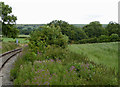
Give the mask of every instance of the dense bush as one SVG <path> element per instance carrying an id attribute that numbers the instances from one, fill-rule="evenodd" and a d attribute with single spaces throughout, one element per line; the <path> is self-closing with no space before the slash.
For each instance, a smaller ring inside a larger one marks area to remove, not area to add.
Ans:
<path id="1" fill-rule="evenodd" d="M 64 59 L 66 57 L 67 53 L 67 49 L 64 49 L 60 47 L 56 47 L 52 46 L 45 52 L 47 53 L 43 54 L 44 58 L 47 59 L 55 59 L 53 60 L 60 59 Z"/>
<path id="2" fill-rule="evenodd" d="M 98 42 L 109 42 L 110 41 L 110 37 L 105 35 L 101 35 L 98 39 Z"/>
<path id="3" fill-rule="evenodd" d="M 82 44 L 89 43 L 98 43 L 107 42 L 111 42 L 120 41 L 120 37 L 116 34 L 112 34 L 111 36 L 102 35 L 97 38 L 95 37 L 96 38 L 83 39 L 78 41 L 78 43 Z"/>
<path id="4" fill-rule="evenodd" d="M 110 40 L 113 41 L 118 41 L 119 39 L 119 38 L 118 34 L 113 34 L 110 36 Z"/>
<path id="5" fill-rule="evenodd" d="M 97 43 L 98 42 L 96 36 L 95 38 L 83 39 L 78 42 L 82 44 L 89 43 Z"/>
<path id="6" fill-rule="evenodd" d="M 53 45 L 57 47 L 60 47 L 65 48 L 67 46 L 68 42 L 68 37 L 64 35 L 61 33 L 61 30 L 58 26 L 57 28 L 53 26 L 49 27 L 51 26 L 42 26 L 40 30 L 37 30 L 31 33 L 30 37 L 29 41 L 30 40 L 29 46 L 32 48 L 35 53 L 40 52 L 44 53 L 48 46 L 49 45 Z"/>
<path id="7" fill-rule="evenodd" d="M 82 30 L 83 29 L 79 27 L 79 28 L 64 21 L 60 20 L 53 20 L 53 21 L 47 24 L 47 25 L 51 26 L 55 25 L 53 26 L 58 27 L 58 25 L 61 29 L 62 34 L 63 34 L 69 37 L 69 43 L 73 43 L 73 40 L 76 44 L 76 41 L 83 39 L 86 39 L 87 37 L 86 33 Z"/>

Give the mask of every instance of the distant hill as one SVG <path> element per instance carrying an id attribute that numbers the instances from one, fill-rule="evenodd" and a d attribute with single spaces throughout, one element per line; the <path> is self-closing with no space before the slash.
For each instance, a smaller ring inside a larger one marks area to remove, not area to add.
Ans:
<path id="1" fill-rule="evenodd" d="M 43 26 L 45 24 L 18 24 L 15 26 L 19 29 L 36 29 L 40 26 Z"/>
<path id="2" fill-rule="evenodd" d="M 77 27 L 81 27 L 81 28 L 85 26 L 86 25 L 88 24 L 71 24 Z M 102 24 L 103 27 L 106 27 L 108 25 L 106 24 Z"/>
<path id="3" fill-rule="evenodd" d="M 40 27 L 38 26 L 42 26 L 46 24 L 18 24 L 16 25 L 18 29 L 36 29 Z M 81 28 L 85 26 L 86 25 L 88 24 L 71 24 L 77 27 L 81 27 Z M 102 24 L 103 27 L 106 27 L 108 25 L 106 24 Z"/>

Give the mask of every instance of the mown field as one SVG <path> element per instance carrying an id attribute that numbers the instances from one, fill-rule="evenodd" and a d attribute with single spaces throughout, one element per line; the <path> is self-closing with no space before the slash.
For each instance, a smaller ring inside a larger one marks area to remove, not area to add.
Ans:
<path id="1" fill-rule="evenodd" d="M 69 45 L 69 49 L 74 52 L 80 54 L 84 55 L 90 59 L 90 60 L 96 62 L 94 63 L 105 65 L 105 66 L 115 68 L 117 71 L 118 69 L 118 42 L 112 42 L 110 43 L 102 43 L 88 44 L 77 44 Z"/>

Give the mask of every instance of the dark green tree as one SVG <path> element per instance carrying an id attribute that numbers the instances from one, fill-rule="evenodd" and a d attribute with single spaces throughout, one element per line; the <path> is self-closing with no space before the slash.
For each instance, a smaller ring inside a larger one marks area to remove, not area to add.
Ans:
<path id="1" fill-rule="evenodd" d="M 108 32 L 108 34 L 109 36 L 113 34 L 118 34 L 120 38 L 120 24 L 119 24 L 115 22 L 111 22 L 113 21 L 109 22 L 109 23 L 106 28 L 106 29 Z"/>
<path id="2" fill-rule="evenodd" d="M 102 26 L 102 23 L 101 25 L 99 21 L 95 21 L 93 22 L 92 22 L 89 24 L 83 27 L 83 29 L 89 38 L 98 37 L 105 34 L 105 30 Z"/>
<path id="3" fill-rule="evenodd" d="M 13 38 L 17 37 L 17 35 L 19 32 L 19 30 L 15 27 L 16 23 L 17 17 L 11 14 L 12 12 L 12 7 L 8 6 L 10 5 L 5 5 L 4 2 L 0 2 L 0 6 L 1 4 L 2 8 L 0 8 L 1 13 L 0 18 L 1 16 L 2 26 L 2 34 L 7 37 L 12 37 Z"/>
<path id="4" fill-rule="evenodd" d="M 71 25 L 64 21 L 60 20 L 54 20 L 48 24 L 46 25 L 53 26 L 53 24 L 56 28 L 58 25 L 61 29 L 62 34 L 67 35 L 69 38 L 69 42 L 76 41 L 87 38 L 86 34 L 85 33 L 82 29 L 78 28 L 73 25 Z"/>

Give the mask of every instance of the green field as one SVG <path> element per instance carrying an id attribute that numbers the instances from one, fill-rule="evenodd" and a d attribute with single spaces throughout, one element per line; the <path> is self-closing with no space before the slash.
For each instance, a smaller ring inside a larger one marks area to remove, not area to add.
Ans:
<path id="1" fill-rule="evenodd" d="M 30 41 L 26 38 L 30 36 L 29 35 L 19 35 L 18 38 L 15 39 L 11 38 L 3 37 L 2 40 L 4 41 L 0 42 L 0 54 L 6 52 L 17 48 L 18 47 L 28 43 Z M 18 39 L 18 44 L 19 46 L 16 45 L 16 39 Z"/>
<path id="2" fill-rule="evenodd" d="M 21 42 L 23 44 L 24 43 L 28 43 L 30 41 L 25 38 L 17 38 L 20 44 Z M 15 43 L 16 39 L 3 37 L 2 40 L 3 38 L 3 42 L 5 42 L 14 41 Z"/>
<path id="3" fill-rule="evenodd" d="M 31 36 L 30 35 L 18 35 L 19 39 L 20 37 L 23 38 L 21 37 L 25 38 L 26 36 L 26 38 Z"/>
<path id="4" fill-rule="evenodd" d="M 77 44 L 69 45 L 69 49 L 73 52 L 84 55 L 90 59 L 92 61 L 93 61 L 98 64 L 102 64 L 107 66 L 109 67 L 116 68 L 117 71 L 118 69 L 118 42 L 112 42 L 110 43 L 102 43 L 88 44 Z"/>

